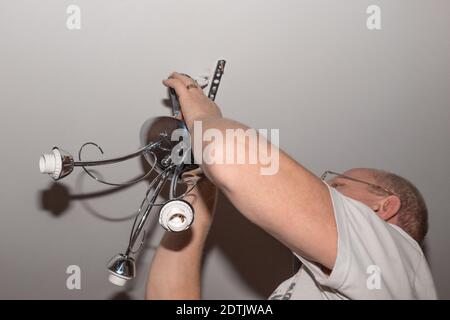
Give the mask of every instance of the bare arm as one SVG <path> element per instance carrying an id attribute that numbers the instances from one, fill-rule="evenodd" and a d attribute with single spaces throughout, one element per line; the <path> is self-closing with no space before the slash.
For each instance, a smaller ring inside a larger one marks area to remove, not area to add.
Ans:
<path id="1" fill-rule="evenodd" d="M 272 235 L 296 253 L 319 263 L 328 269 L 332 270 L 336 258 L 337 246 L 337 233 L 331 201 L 327 187 L 315 176 L 280 149 L 279 158 L 279 170 L 274 175 L 262 175 L 261 170 L 264 166 L 259 162 L 255 164 L 203 164 L 202 168 L 205 173 L 222 191 L 239 211 L 250 220 Z M 221 118 L 222 119 L 203 119 L 203 130 L 210 128 L 218 129 L 223 132 L 227 129 L 247 129 L 247 127 L 235 121 Z M 257 151 L 244 139 L 237 139 L 243 146 L 236 145 L 235 152 L 239 148 L 247 153 Z M 230 141 L 224 140 L 223 144 L 217 142 L 214 146 L 215 151 L 222 149 L 223 154 L 227 154 L 226 145 Z"/>
<path id="2" fill-rule="evenodd" d="M 190 229 L 180 233 L 166 232 L 164 235 L 152 261 L 147 282 L 146 299 L 201 299 L 201 289 L 200 279 L 202 256 L 204 245 L 211 222 L 216 199 L 216 189 L 212 183 L 204 178 L 198 185 L 185 199 L 191 203 L 195 211 L 195 216 L 193 224 Z"/>
<path id="3" fill-rule="evenodd" d="M 273 175 L 261 175 L 262 163 L 250 164 L 211 164 L 203 163 L 202 168 L 205 173 L 224 193 L 241 213 L 250 220 L 264 229 L 297 253 L 319 263 L 328 269 L 332 269 L 336 258 L 337 246 L 337 233 L 331 201 L 327 188 L 319 179 L 285 153 L 280 150 L 279 159 L 279 171 Z M 209 100 L 200 89 L 186 89 L 186 85 L 193 80 L 176 73 L 172 79 L 165 80 L 163 84 L 174 88 L 179 96 L 183 115 L 191 132 L 195 121 L 202 121 L 203 131 L 214 128 L 225 134 L 226 129 L 247 129 L 247 127 L 235 121 L 223 118 L 216 104 Z M 227 153 L 226 145 L 232 141 L 225 141 L 219 143 L 216 141 L 213 148 L 207 143 L 203 143 L 201 153 L 207 146 L 217 152 Z M 255 151 L 253 146 L 244 141 L 243 149 L 248 153 Z"/>

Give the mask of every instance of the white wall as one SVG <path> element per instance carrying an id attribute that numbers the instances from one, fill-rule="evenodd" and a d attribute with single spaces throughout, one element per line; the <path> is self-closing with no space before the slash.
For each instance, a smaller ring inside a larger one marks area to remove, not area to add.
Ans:
<path id="1" fill-rule="evenodd" d="M 219 58 L 227 59 L 226 70 L 217 100 L 226 116 L 259 128 L 279 128 L 282 148 L 318 175 L 327 168 L 341 171 L 355 166 L 378 167 L 401 174 L 415 182 L 426 198 L 430 212 L 430 230 L 427 242 L 427 252 L 440 296 L 450 298 L 448 235 L 450 205 L 448 201 L 450 174 L 450 62 L 450 35 L 449 2 L 444 0 L 420 1 L 288 1 L 226 0 L 156 1 L 79 0 L 65 1 L 0 0 L 0 135 L 2 144 L 0 238 L 1 279 L 0 298 L 60 298 L 75 299 L 142 298 L 148 264 L 161 234 L 160 227 L 156 227 L 139 261 L 138 279 L 125 291 L 107 283 L 105 265 L 110 257 L 124 249 L 132 221 L 127 219 L 137 207 L 145 191 L 146 183 L 115 192 L 93 193 L 108 190 L 79 174 L 73 174 L 54 186 L 48 177 L 38 174 L 38 155 L 56 145 L 75 153 L 84 141 L 96 141 L 109 156 L 135 150 L 139 146 L 138 129 L 147 118 L 170 114 L 162 101 L 168 95 L 160 81 L 174 70 L 195 74 Z M 290 273 L 291 256 L 280 244 L 241 217 L 225 199 L 221 199 L 217 220 L 213 228 L 205 262 L 204 283 L 205 298 L 264 298 Z M 382 8 L 382 30 L 369 32 L 366 27 L 366 7 L 375 3 Z M 142 163 L 137 161 L 102 172 L 117 180 L 142 172 Z M 82 273 L 82 290 L 66 290 L 66 267 L 73 264 L 80 265 Z M 71 4 L 79 5 L 82 15 L 81 30 L 69 31 L 66 27 L 66 7 Z"/>

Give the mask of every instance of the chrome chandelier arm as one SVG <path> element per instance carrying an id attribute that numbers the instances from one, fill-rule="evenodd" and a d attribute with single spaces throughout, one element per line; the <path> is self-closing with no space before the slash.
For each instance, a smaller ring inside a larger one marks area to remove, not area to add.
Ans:
<path id="1" fill-rule="evenodd" d="M 78 155 L 79 161 L 74 162 L 74 166 L 78 166 L 82 168 L 90 177 L 100 183 L 111 186 L 126 186 L 134 184 L 143 180 L 147 178 L 153 171 L 155 167 L 156 163 L 156 155 L 152 151 L 152 149 L 158 147 L 161 142 L 159 141 L 157 142 L 151 143 L 143 147 L 135 152 L 128 155 L 123 156 L 115 158 L 95 161 L 82 161 L 81 156 L 84 148 L 89 145 L 92 145 L 98 148 L 102 154 L 104 153 L 101 147 L 97 144 L 92 142 L 88 142 L 82 145 L 79 150 Z M 97 166 L 111 164 L 125 161 L 135 157 L 142 156 L 148 153 L 152 155 L 154 159 L 153 164 L 150 170 L 143 175 L 136 179 L 129 181 L 121 183 L 108 182 L 98 177 L 85 167 L 90 166 Z"/>
<path id="2" fill-rule="evenodd" d="M 154 206 L 157 198 L 165 184 L 170 176 L 170 172 L 174 167 L 169 167 L 156 177 L 152 182 L 158 181 L 156 186 L 152 193 L 151 199 L 148 199 L 148 195 L 152 187 L 153 183 L 150 187 L 135 219 L 130 236 L 130 240 L 125 255 L 136 254 L 142 246 L 144 242 L 145 234 L 145 229 L 143 239 L 139 247 L 134 251 L 132 251 L 140 234 L 147 220 L 151 210 Z M 137 226 L 136 225 L 139 216 L 144 204 L 148 200 L 148 205 L 145 210 Z"/>
<path id="3" fill-rule="evenodd" d="M 135 152 L 124 156 L 109 159 L 92 161 L 81 161 L 81 153 L 85 146 L 90 145 L 96 146 L 100 151 L 102 155 L 104 153 L 101 147 L 97 144 L 92 142 L 88 142 L 82 145 L 78 153 L 79 161 L 74 161 L 74 166 L 86 167 L 87 166 L 96 166 L 109 164 L 116 163 L 128 160 L 135 157 L 140 156 L 146 153 L 151 151 L 153 148 L 158 147 L 161 143 L 161 141 L 157 141 L 149 144 L 141 148 Z"/>

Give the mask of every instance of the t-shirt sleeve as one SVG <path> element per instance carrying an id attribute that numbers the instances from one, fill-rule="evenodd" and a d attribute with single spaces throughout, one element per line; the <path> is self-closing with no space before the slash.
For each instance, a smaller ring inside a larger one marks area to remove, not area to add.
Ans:
<path id="1" fill-rule="evenodd" d="M 437 294 L 435 288 L 434 282 L 430 272 L 428 264 L 425 258 L 420 260 L 417 268 L 416 275 L 417 275 L 414 280 L 414 285 L 416 294 L 418 299 L 425 300 L 437 300 Z"/>
<path id="2" fill-rule="evenodd" d="M 401 229 L 386 222 L 379 218 L 376 213 L 364 204 L 360 202 L 345 196 L 327 185 L 332 200 L 338 235 L 337 255 L 334 267 L 330 274 L 324 273 L 320 265 L 294 253 L 311 273 L 318 284 L 337 291 L 345 297 L 353 299 L 417 299 L 414 281 L 418 283 L 427 277 L 416 273 L 420 261 L 424 259 L 420 248 L 415 241 Z"/>

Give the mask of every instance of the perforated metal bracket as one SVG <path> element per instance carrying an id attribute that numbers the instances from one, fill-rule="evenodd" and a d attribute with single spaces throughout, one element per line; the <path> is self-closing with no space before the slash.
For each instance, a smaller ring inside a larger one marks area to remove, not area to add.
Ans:
<path id="1" fill-rule="evenodd" d="M 217 63 L 211 82 L 210 89 L 208 94 L 208 98 L 209 98 L 213 101 L 215 100 L 221 80 L 223 73 L 224 75 L 224 70 L 226 62 L 225 60 L 219 60 Z"/>

